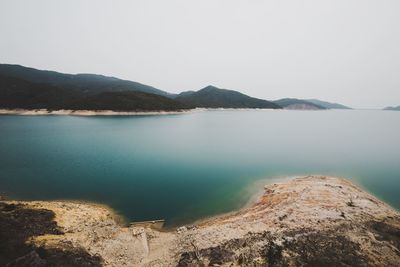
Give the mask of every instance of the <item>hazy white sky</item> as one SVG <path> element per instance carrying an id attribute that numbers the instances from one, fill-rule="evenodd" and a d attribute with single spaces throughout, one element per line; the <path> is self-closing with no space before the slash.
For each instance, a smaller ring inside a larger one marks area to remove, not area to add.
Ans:
<path id="1" fill-rule="evenodd" d="M 141 82 L 172 92 L 187 90 L 196 90 L 210 84 L 223 88 L 234 89 L 256 97 L 274 99 L 285 97 L 314 98 L 338 102 L 360 108 L 379 108 L 389 105 L 400 105 L 400 0 L 306 0 L 272 0 L 131 0 L 127 1 L 73 0 L 64 1 L 50 0 L 0 0 L 0 62 L 21 64 L 33 67 L 71 73 L 98 73 Z"/>

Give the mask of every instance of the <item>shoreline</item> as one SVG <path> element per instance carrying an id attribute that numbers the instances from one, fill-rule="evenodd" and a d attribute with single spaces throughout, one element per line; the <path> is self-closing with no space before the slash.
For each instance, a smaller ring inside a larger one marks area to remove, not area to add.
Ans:
<path id="1" fill-rule="evenodd" d="M 58 110 L 36 109 L 0 109 L 0 115 L 36 116 L 51 116 L 55 115 L 62 116 L 122 116 L 141 116 L 168 115 L 179 115 L 193 113 L 197 112 L 212 111 L 241 111 L 245 110 L 266 111 L 274 111 L 274 109 L 262 109 L 240 108 L 195 108 L 193 109 L 187 109 L 172 111 L 124 111 L 102 110 L 72 110 L 64 109 Z"/>
<path id="2" fill-rule="evenodd" d="M 286 176 L 271 178 L 257 179 L 252 182 L 243 189 L 244 191 L 248 191 L 249 198 L 245 201 L 241 203 L 238 207 L 230 211 L 218 213 L 214 215 L 206 216 L 195 220 L 191 223 L 185 223 L 179 226 L 167 227 L 164 229 L 172 231 L 181 227 L 200 225 L 208 221 L 218 219 L 218 218 L 233 215 L 243 210 L 245 210 L 256 204 L 263 196 L 265 192 L 265 187 L 278 183 L 282 183 L 296 178 L 305 177 L 300 175 L 301 176 Z"/>
<path id="3" fill-rule="evenodd" d="M 313 175 L 270 180 L 266 186 L 263 180 L 255 182 L 254 186 L 260 189 L 264 187 L 264 193 L 254 202 L 254 195 L 250 198 L 251 202 L 237 210 L 173 229 L 158 230 L 147 226 L 121 224 L 116 221 L 117 213 L 107 205 L 81 201 L 34 201 L 0 200 L 0 237 L 3 233 L 3 244 L 10 251 L 1 256 L 16 265 L 21 262 L 35 263 L 39 261 L 51 266 L 61 265 L 66 261 L 82 260 L 78 265 L 89 262 L 97 266 L 246 266 L 256 263 L 260 266 L 282 266 L 305 265 L 313 263 L 317 266 L 335 265 L 370 266 L 395 266 L 400 260 L 400 238 L 397 234 L 400 230 L 400 212 L 348 180 L 334 177 Z M 31 252 L 26 254 L 29 247 Z"/>
<path id="4" fill-rule="evenodd" d="M 258 112 L 267 111 L 267 112 L 274 111 L 292 111 L 294 110 L 282 109 L 275 109 L 253 108 L 199 108 L 168 111 L 163 110 L 155 111 L 125 111 L 103 110 L 78 110 L 62 109 L 58 110 L 38 109 L 4 109 L 0 108 L 0 116 L 5 115 L 32 116 L 51 116 L 55 115 L 62 116 L 128 116 L 165 115 L 177 115 L 208 111 L 260 111 Z M 301 111 L 308 111 L 306 110 L 298 110 Z M 310 110 L 313 111 L 319 111 L 317 110 Z"/>
<path id="5" fill-rule="evenodd" d="M 163 232 L 172 232 L 181 227 L 199 225 L 207 221 L 234 214 L 250 207 L 255 204 L 261 199 L 265 192 L 265 187 L 273 184 L 286 182 L 293 179 L 303 177 L 305 176 L 298 175 L 296 176 L 286 176 L 271 178 L 257 179 L 252 182 L 243 189 L 244 191 L 248 191 L 249 198 L 245 201 L 241 202 L 237 207 L 230 211 L 217 213 L 213 215 L 205 216 L 185 223 L 183 222 L 177 224 L 169 225 L 163 227 Z M 94 201 L 81 199 L 52 199 L 48 200 L 38 199 L 27 199 L 4 195 L 0 195 L 0 201 L 19 202 L 35 202 L 58 203 L 69 203 L 81 205 L 87 205 L 107 209 L 115 218 L 119 222 L 121 226 L 128 226 L 133 223 L 142 222 L 134 220 L 130 220 L 124 215 L 120 213 L 115 209 L 108 205 L 109 204 Z M 150 218 L 145 221 L 159 220 L 164 218 Z"/>
<path id="6" fill-rule="evenodd" d="M 58 110 L 38 109 L 4 109 L 0 108 L 0 116 L 5 115 L 32 116 L 51 116 L 55 115 L 60 116 L 88 116 L 86 117 L 95 116 L 141 116 L 170 115 L 179 115 L 193 113 L 197 112 L 212 111 L 256 111 L 261 112 L 266 111 L 268 112 L 275 111 L 326 111 L 331 109 L 312 110 L 310 109 L 285 109 L 251 108 L 203 108 L 199 107 L 199 108 L 177 110 L 171 111 L 160 110 L 158 111 L 125 111 L 103 110 L 76 110 L 62 109 Z M 330 110 L 336 110 L 335 108 Z"/>
<path id="7" fill-rule="evenodd" d="M 244 190 L 249 192 L 249 198 L 231 211 L 218 213 L 196 219 L 191 222 L 182 223 L 170 226 L 163 227 L 163 232 L 173 232 L 181 227 L 194 226 L 201 225 L 210 221 L 225 217 L 231 216 L 246 210 L 257 204 L 264 196 L 268 187 L 290 182 L 290 181 L 298 179 L 305 179 L 315 177 L 327 177 L 324 175 L 313 174 L 309 175 L 301 175 L 285 176 L 272 178 L 268 178 L 256 180 L 245 187 Z M 140 222 L 142 221 L 131 220 L 110 206 L 108 204 L 94 201 L 79 199 L 53 199 L 49 200 L 33 199 L 26 199 L 15 197 L 10 197 L 6 195 L 0 195 L 0 201 L 11 202 L 22 202 L 27 203 L 31 202 L 52 203 L 69 203 L 79 205 L 86 205 L 106 209 L 120 225 L 126 227 L 133 223 Z M 400 210 L 387 203 L 363 186 L 357 181 L 344 179 L 346 178 L 338 178 L 346 181 L 359 190 L 367 193 L 387 205 L 394 210 L 400 212 Z M 153 218 L 145 220 L 148 221 L 159 220 L 164 218 Z"/>
<path id="8" fill-rule="evenodd" d="M 191 113 L 197 111 L 194 109 L 185 110 L 167 111 L 124 111 L 102 110 L 52 110 L 50 111 L 46 109 L 35 109 L 31 110 L 25 109 L 0 109 L 0 115 L 9 115 L 32 116 L 49 116 L 53 115 L 70 116 L 132 116 L 155 115 L 171 115 L 184 114 Z"/>

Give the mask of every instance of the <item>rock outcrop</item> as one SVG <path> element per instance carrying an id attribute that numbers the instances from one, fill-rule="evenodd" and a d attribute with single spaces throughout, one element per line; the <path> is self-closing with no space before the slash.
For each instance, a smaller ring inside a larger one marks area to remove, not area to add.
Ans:
<path id="1" fill-rule="evenodd" d="M 319 176 L 308 176 L 266 186 L 264 195 L 253 205 L 237 212 L 206 220 L 190 226 L 185 226 L 169 231 L 159 231 L 145 227 L 123 226 L 115 215 L 106 207 L 92 204 L 65 202 L 42 202 L 0 201 L 0 265 L 13 266 L 51 266 L 55 265 L 72 266 L 281 266 L 400 266 L 400 213 L 344 179 Z"/>

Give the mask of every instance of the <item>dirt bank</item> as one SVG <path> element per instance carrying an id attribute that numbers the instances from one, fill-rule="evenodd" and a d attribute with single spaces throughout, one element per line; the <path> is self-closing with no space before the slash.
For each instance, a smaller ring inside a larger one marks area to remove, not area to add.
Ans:
<path id="1" fill-rule="evenodd" d="M 400 214 L 389 206 L 344 179 L 330 177 L 308 176 L 266 186 L 264 195 L 253 205 L 237 212 L 210 219 L 194 225 L 181 227 L 173 231 L 165 232 L 143 227 L 128 227 L 120 224 L 111 211 L 105 207 L 91 204 L 64 202 L 46 202 L 0 201 L 0 265 L 17 266 L 52 266 L 56 265 L 73 266 L 246 266 L 250 265 L 255 266 L 399 266 L 400 258 Z"/>

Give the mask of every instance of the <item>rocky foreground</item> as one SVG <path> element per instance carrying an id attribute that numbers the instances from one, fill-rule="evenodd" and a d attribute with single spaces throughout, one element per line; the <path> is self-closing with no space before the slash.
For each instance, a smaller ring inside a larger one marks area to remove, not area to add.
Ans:
<path id="1" fill-rule="evenodd" d="M 108 208 L 99 205 L 67 202 L 44 202 L 0 201 L 0 266 L 213 266 L 400 266 L 400 213 L 343 178 L 308 176 L 266 186 L 264 195 L 250 207 L 234 213 L 207 220 L 192 226 L 184 226 L 172 231 L 159 231 L 148 228 L 133 226 L 125 227 Z"/>

